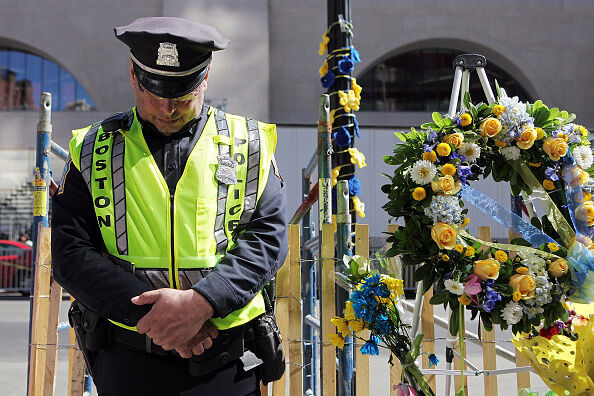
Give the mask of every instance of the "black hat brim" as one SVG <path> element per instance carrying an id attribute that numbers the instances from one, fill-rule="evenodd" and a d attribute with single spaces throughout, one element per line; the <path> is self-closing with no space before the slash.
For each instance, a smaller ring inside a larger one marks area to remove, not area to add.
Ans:
<path id="1" fill-rule="evenodd" d="M 186 95 L 196 89 L 205 78 L 209 70 L 208 66 L 201 70 L 187 76 L 167 76 L 154 74 L 144 70 L 134 63 L 134 72 L 138 81 L 142 87 L 146 89 L 154 95 L 164 98 L 177 98 Z"/>

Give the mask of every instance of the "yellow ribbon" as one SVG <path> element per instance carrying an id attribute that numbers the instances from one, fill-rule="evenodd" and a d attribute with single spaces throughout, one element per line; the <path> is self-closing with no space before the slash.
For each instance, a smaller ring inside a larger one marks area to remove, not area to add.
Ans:
<path id="1" fill-rule="evenodd" d="M 531 196 L 532 200 L 538 200 L 542 205 L 547 214 L 546 215 L 567 248 L 570 248 L 576 238 L 576 235 L 572 228 L 547 193 L 542 188 L 540 184 L 529 168 L 523 161 L 516 160 L 507 162 L 519 173 L 523 180 L 533 192 Z"/>
<path id="2" fill-rule="evenodd" d="M 472 240 L 486 246 L 492 247 L 499 250 L 515 251 L 521 256 L 519 257 L 525 258 L 532 254 L 533 255 L 537 255 L 545 259 L 549 259 L 554 260 L 561 258 L 554 254 L 530 247 L 512 244 L 507 244 L 495 243 L 484 241 L 473 236 L 464 230 L 458 227 L 458 235 Z"/>

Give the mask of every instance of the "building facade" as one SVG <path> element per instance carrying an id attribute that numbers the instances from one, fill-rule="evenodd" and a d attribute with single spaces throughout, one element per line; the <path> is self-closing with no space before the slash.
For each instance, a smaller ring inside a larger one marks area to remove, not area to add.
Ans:
<path id="1" fill-rule="evenodd" d="M 318 96 L 324 92 L 318 71 L 324 59 L 318 55 L 318 44 L 327 28 L 326 2 L 311 0 L 219 0 L 215 2 L 200 0 L 76 0 L 2 0 L 0 4 L 0 62 L 2 77 L 0 84 L 0 188 L 4 194 L 31 177 L 34 155 L 38 92 L 48 90 L 54 94 L 53 140 L 65 148 L 72 130 L 104 118 L 114 112 L 126 110 L 133 105 L 133 92 L 129 83 L 129 59 L 126 46 L 114 38 L 113 27 L 126 24 L 140 16 L 179 16 L 214 25 L 232 42 L 227 50 L 215 54 L 207 94 L 210 103 L 227 111 L 278 124 L 279 136 L 277 159 L 288 186 L 290 212 L 295 211 L 301 200 L 301 172 L 315 151 Z M 382 174 L 392 172 L 381 160 L 397 142 L 392 132 L 428 121 L 433 110 L 442 111 L 451 87 L 451 59 L 456 53 L 468 52 L 484 54 L 492 68 L 490 74 L 525 99 L 536 100 L 576 113 L 578 123 L 594 130 L 594 108 L 589 101 L 594 91 L 594 41 L 592 30 L 594 3 L 578 0 L 504 0 L 497 2 L 469 0 L 352 0 L 351 17 L 354 32 L 353 43 L 363 58 L 352 73 L 363 86 L 361 111 L 357 113 L 361 134 L 355 145 L 366 155 L 368 167 L 357 171 L 362 184 L 361 200 L 366 204 L 367 217 L 356 221 L 371 224 L 371 235 L 381 235 L 389 219 L 381 209 L 386 199 L 379 189 L 386 179 Z M 481 189 L 506 204 L 509 200 L 509 192 L 485 182 Z M 52 158 L 54 178 L 59 180 L 62 163 Z M 503 237 L 505 231 L 495 229 L 493 235 Z"/>

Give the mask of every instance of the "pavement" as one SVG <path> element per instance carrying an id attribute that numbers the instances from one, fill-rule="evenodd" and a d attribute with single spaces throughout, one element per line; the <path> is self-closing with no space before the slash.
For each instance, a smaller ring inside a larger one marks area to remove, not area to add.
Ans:
<path id="1" fill-rule="evenodd" d="M 29 310 L 29 300 L 6 300 L 0 299 L 0 393 L 4 396 L 20 396 L 26 394 L 27 353 Z M 370 358 L 370 394 L 376 396 L 389 395 L 390 384 L 389 377 L 388 352 L 384 349 L 380 349 L 380 355 Z M 68 357 L 68 331 L 59 332 L 59 344 L 65 347 L 58 350 L 58 364 L 55 391 L 55 395 L 67 395 Z M 510 396 L 517 395 L 515 374 L 498 375 L 498 383 L 499 395 Z M 436 326 L 436 353 L 440 361 L 437 367 L 445 369 L 445 339 L 447 335 L 446 330 Z M 468 377 L 469 395 L 484 395 L 482 376 Z M 482 355 L 480 347 L 469 342 L 467 350 L 470 361 L 480 368 L 482 367 Z M 512 335 L 508 332 L 497 332 L 496 336 L 497 344 L 511 351 L 513 347 L 510 341 Z M 531 390 L 544 395 L 548 389 L 536 374 L 531 373 Z M 437 376 L 437 395 L 445 395 L 445 376 Z M 60 321 L 67 321 L 68 301 L 63 301 L 60 310 Z M 510 368 L 516 365 L 498 356 L 497 363 L 497 368 Z M 466 328 L 476 334 L 478 322 L 467 321 Z M 444 313 L 436 306 L 436 312 L 443 317 Z"/>

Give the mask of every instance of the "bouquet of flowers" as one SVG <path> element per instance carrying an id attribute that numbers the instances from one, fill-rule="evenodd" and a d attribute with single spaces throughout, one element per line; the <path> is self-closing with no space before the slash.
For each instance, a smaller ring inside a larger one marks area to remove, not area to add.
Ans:
<path id="1" fill-rule="evenodd" d="M 510 97 L 497 86 L 498 99 L 493 103 L 474 105 L 466 93 L 462 111 L 451 118 L 433 112 L 433 120 L 406 134 L 395 133 L 402 143 L 396 145 L 393 155 L 384 157 L 385 162 L 396 167 L 389 184 L 382 186 L 390 201 L 383 207 L 391 217 L 405 219 L 405 224 L 387 239 L 393 243 L 386 256 L 400 256 L 404 265 L 420 265 L 413 276 L 415 280 L 424 282 L 425 291 L 435 284 L 434 296 L 429 302 L 451 307 L 450 333 L 457 334 L 464 310 L 479 316 L 488 330 L 495 324 L 504 329 L 510 326 L 514 334 L 536 336 L 570 320 L 564 304 L 568 298 L 576 302 L 591 302 L 594 298 L 594 245 L 594 203 L 591 199 L 594 186 L 589 176 L 594 173 L 593 156 L 586 128 L 574 123 L 575 115 L 546 106 L 541 102 L 523 103 L 516 97 Z M 470 235 L 465 229 L 469 222 L 464 203 L 471 203 L 487 215 L 521 236 L 506 244 L 491 243 Z M 487 196 L 471 187 L 470 182 L 489 176 L 497 182 L 509 181 L 512 195 L 523 196 L 529 223 Z M 539 203 L 543 215 L 538 215 L 533 203 Z"/>
<path id="2" fill-rule="evenodd" d="M 382 343 L 391 351 L 390 364 L 394 355 L 402 366 L 402 376 L 401 383 L 392 385 L 398 390 L 398 395 L 435 395 L 414 361 L 419 357 L 423 334 L 419 334 L 412 341 L 408 333 L 410 326 L 402 321 L 397 305 L 399 300 L 404 295 L 403 281 L 392 276 L 381 274 L 376 270 L 371 270 L 369 260 L 358 256 L 351 257 L 346 256 L 342 259 L 346 267 L 346 272 L 337 274 L 338 278 L 343 280 L 347 286 L 354 289 L 346 303 L 343 316 L 335 317 L 332 321 L 336 326 L 337 334 L 330 334 L 331 341 L 339 348 L 343 348 L 346 336 L 358 337 L 365 328 L 369 330 L 370 335 L 360 349 L 362 354 L 378 355 Z M 429 360 L 435 365 L 438 361 L 435 355 L 430 355 Z"/>
<path id="3" fill-rule="evenodd" d="M 395 134 L 404 142 L 395 146 L 394 155 L 385 157 L 383 161 L 397 167 L 389 183 L 381 188 L 390 198 L 384 209 L 393 217 L 405 217 L 406 223 L 387 240 L 394 243 L 387 256 L 401 255 L 404 265 L 424 263 L 415 272 L 415 280 L 423 280 L 426 290 L 437 282 L 432 303 L 450 306 L 453 313 L 450 330 L 456 334 L 460 306 L 465 306 L 475 317 L 478 313 L 488 329 L 495 323 L 503 328 L 511 326 L 514 332 L 529 332 L 541 326 L 550 327 L 557 320 L 567 321 L 568 315 L 562 304 L 570 295 L 583 301 L 591 300 L 594 295 L 594 266 L 588 248 L 593 246 L 590 236 L 594 234 L 594 204 L 591 200 L 589 173 L 593 171 L 591 150 L 587 138 L 589 134 L 585 128 L 572 122 L 576 116 L 554 108 L 550 109 L 541 102 L 526 104 L 508 96 L 498 87 L 499 99 L 494 103 L 473 105 L 468 94 L 464 97 L 465 110 L 451 119 L 434 112 L 432 122 L 422 125 L 420 132 L 414 129 L 408 134 Z M 508 245 L 494 244 L 479 240 L 464 230 L 470 220 L 463 206 L 469 201 L 522 236 Z M 509 181 L 514 195 L 524 194 L 531 216 L 531 223 L 526 222 L 472 187 L 468 183 L 490 175 L 497 181 Z M 530 198 L 544 203 L 547 212 L 540 219 L 532 208 Z"/>

